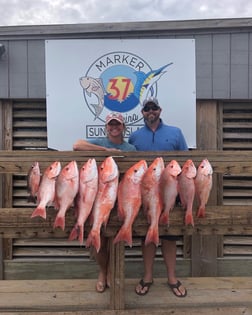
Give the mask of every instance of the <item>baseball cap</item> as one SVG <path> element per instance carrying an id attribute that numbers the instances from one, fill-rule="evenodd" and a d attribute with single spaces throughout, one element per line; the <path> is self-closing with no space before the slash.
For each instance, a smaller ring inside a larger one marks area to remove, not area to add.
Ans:
<path id="1" fill-rule="evenodd" d="M 159 103 L 157 99 L 158 98 L 152 97 L 150 97 L 146 99 L 143 101 L 143 107 L 144 107 L 149 104 L 154 104 L 159 107 Z"/>
<path id="2" fill-rule="evenodd" d="M 122 124 L 124 124 L 124 119 L 121 113 L 115 112 L 113 112 L 109 114 L 106 117 L 106 124 L 108 124 L 111 120 L 115 120 L 121 123 Z"/>

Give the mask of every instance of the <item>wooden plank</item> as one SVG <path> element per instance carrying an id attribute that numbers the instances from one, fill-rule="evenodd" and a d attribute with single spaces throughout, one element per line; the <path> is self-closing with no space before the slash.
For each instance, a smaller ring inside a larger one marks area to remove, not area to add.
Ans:
<path id="1" fill-rule="evenodd" d="M 192 235 L 192 247 L 191 258 L 193 262 L 192 267 L 192 277 L 198 277 L 203 276 L 212 277 L 217 276 L 217 236 L 215 235 L 208 236 L 204 235 L 205 236 L 199 235 Z"/>
<path id="2" fill-rule="evenodd" d="M 129 310 L 97 310 L 73 311 L 75 312 L 67 311 L 59 312 L 57 311 L 53 312 L 54 315 L 186 315 L 227 315 L 225 314 L 234 315 L 251 315 L 252 309 L 247 307 L 195 307 L 188 309 L 184 309 L 170 308 L 166 310 L 156 309 L 151 309 Z M 16 311 L 18 312 L 1 312 L 2 315 L 51 315 L 52 312 L 38 312 L 40 311 L 32 312 L 22 312 Z"/>
<path id="3" fill-rule="evenodd" d="M 113 309 L 119 310 L 120 309 L 124 309 L 125 302 L 124 298 L 125 294 L 124 281 L 124 244 L 121 242 L 114 245 L 113 242 L 113 238 L 110 238 L 110 270 L 111 274 L 110 303 L 110 308 Z"/>
<path id="4" fill-rule="evenodd" d="M 167 286 L 165 279 L 156 279 L 147 297 L 143 297 L 136 295 L 134 289 L 138 279 L 126 279 L 125 284 L 125 311 L 131 311 L 140 312 L 140 310 L 162 310 L 167 312 L 167 309 L 188 310 L 198 307 L 203 308 L 218 307 L 222 308 L 229 307 L 237 307 L 252 308 L 252 303 L 251 299 L 252 291 L 252 277 L 217 277 L 202 277 L 200 278 L 182 278 L 181 280 L 188 290 L 188 297 L 182 300 L 175 297 Z M 76 280 L 55 280 L 11 281 L 5 280 L 0 282 L 0 311 L 51 311 L 69 311 L 102 310 L 109 310 L 109 290 L 106 290 L 104 294 L 97 294 L 94 287 L 96 280 Z"/>
<path id="5" fill-rule="evenodd" d="M 207 235 L 229 234 L 252 235 L 252 206 L 207 206 L 207 213 L 205 218 L 194 218 L 195 226 L 184 226 L 184 210 L 177 206 L 171 213 L 169 227 L 163 226 L 159 226 L 159 232 L 163 235 L 169 234 L 180 235 L 190 235 L 194 234 Z M 70 232 L 75 223 L 75 217 L 73 211 L 69 210 L 66 214 L 66 226 L 64 232 L 60 229 L 53 229 L 53 223 L 57 212 L 52 208 L 47 209 L 47 220 L 38 217 L 31 219 L 32 209 L 28 208 L 2 208 L 0 212 L 0 231 L 5 237 L 24 238 L 35 238 L 39 237 L 44 238 L 68 238 Z M 141 210 L 133 225 L 133 236 L 145 236 L 148 226 L 147 220 Z M 103 232 L 107 236 L 114 236 L 121 224 L 117 217 L 116 208 L 111 213 L 107 227 Z M 87 233 L 90 228 L 87 222 L 86 229 Z"/>
<path id="6" fill-rule="evenodd" d="M 29 150 L 19 150 L 10 152 L 4 151 L 0 151 L 0 173 L 19 173 L 27 174 L 32 162 L 36 161 L 40 162 L 42 171 L 55 160 L 61 161 L 62 165 L 74 159 L 80 167 L 88 158 L 92 157 L 96 158 L 98 164 L 108 156 L 113 156 L 119 167 L 121 173 L 125 172 L 129 167 L 143 158 L 150 164 L 156 156 L 162 156 L 165 162 L 166 163 L 175 158 L 181 165 L 188 159 L 192 159 L 197 167 L 204 158 L 208 158 L 213 167 L 214 173 L 218 173 L 228 175 L 247 175 L 252 174 L 252 156 L 251 151 L 233 151 L 232 153 L 225 151 L 217 151 L 211 150 L 203 151 L 197 150 L 187 151 L 161 152 L 163 151 L 153 152 L 127 152 L 105 151 L 84 151 L 67 151 Z"/>
<path id="7" fill-rule="evenodd" d="M 4 262 L 3 264 L 4 260 L 3 253 L 4 252 L 3 243 L 3 239 L 1 235 L 0 236 L 0 280 L 3 280 L 4 278 Z"/>
<path id="8" fill-rule="evenodd" d="M 198 234 L 206 235 L 213 234 L 231 234 L 250 235 L 252 230 L 251 219 L 252 221 L 252 206 L 227 206 L 207 206 L 207 214 L 205 218 L 195 218 L 195 226 L 184 226 L 184 210 L 178 207 L 171 212 L 169 227 L 163 226 L 159 226 L 159 232 L 163 234 L 187 235 Z M 73 211 L 69 210 L 66 214 L 66 227 L 64 231 L 60 229 L 53 229 L 53 223 L 57 212 L 52 208 L 47 209 L 47 220 L 38 217 L 31 219 L 32 209 L 28 208 L 2 208 L 0 212 L 0 233 L 7 237 L 21 238 L 40 237 L 56 237 L 67 238 L 75 223 L 75 219 Z M 141 210 L 133 225 L 133 236 L 145 236 L 148 226 L 147 220 Z M 118 219 L 115 208 L 111 213 L 108 224 L 104 233 L 108 236 L 114 236 L 121 224 Z M 86 227 L 86 233 L 91 228 L 87 223 Z"/>

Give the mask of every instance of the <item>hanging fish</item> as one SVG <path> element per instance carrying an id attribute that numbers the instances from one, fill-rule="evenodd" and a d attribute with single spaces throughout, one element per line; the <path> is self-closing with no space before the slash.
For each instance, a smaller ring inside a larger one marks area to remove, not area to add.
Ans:
<path id="1" fill-rule="evenodd" d="M 61 171 L 56 181 L 55 188 L 55 207 L 58 211 L 54 223 L 54 228 L 59 227 L 63 230 L 65 229 L 65 216 L 66 212 L 73 204 L 74 199 L 78 193 L 79 183 L 79 174 L 78 167 L 76 161 L 72 161 L 66 165 Z"/>
<path id="2" fill-rule="evenodd" d="M 29 194 L 28 201 L 28 202 L 32 202 L 36 203 L 37 197 L 37 193 L 39 188 L 41 177 L 39 162 L 34 162 L 31 166 L 28 173 L 27 178 L 27 190 Z"/>
<path id="3" fill-rule="evenodd" d="M 98 191 L 96 196 L 91 214 L 92 220 L 92 227 L 89 233 L 86 243 L 86 247 L 93 245 L 98 253 L 100 249 L 101 243 L 100 231 L 103 224 L 106 227 L 109 217 L 111 211 L 114 206 L 117 196 L 118 184 L 119 178 L 119 174 L 118 167 L 113 158 L 114 157 L 108 156 L 102 163 L 98 168 Z"/>
<path id="4" fill-rule="evenodd" d="M 61 169 L 61 165 L 60 162 L 56 161 L 49 166 L 47 168 L 44 173 L 38 190 L 37 197 L 37 201 L 38 205 L 37 207 L 33 212 L 31 216 L 32 218 L 38 216 L 42 217 L 42 218 L 46 219 L 46 207 L 52 205 L 54 201 L 55 195 L 55 185 L 57 177 L 59 174 Z"/>
<path id="5" fill-rule="evenodd" d="M 114 240 L 114 244 L 120 241 L 125 241 L 131 248 L 132 244 L 132 225 L 139 211 L 141 204 L 141 184 L 142 178 L 144 174 L 147 169 L 147 164 L 145 160 L 141 160 L 135 164 L 128 169 L 125 173 L 122 179 L 119 184 L 118 191 L 118 213 L 119 219 L 123 221 L 123 224 L 117 234 Z"/>
<path id="6" fill-rule="evenodd" d="M 73 240 L 77 238 L 81 244 L 83 244 L 84 230 L 84 225 L 92 209 L 93 204 L 98 190 L 98 171 L 96 162 L 93 158 L 85 162 L 79 171 L 79 188 L 75 203 L 76 203 L 77 215 L 77 221 L 69 236 L 69 240 Z"/>
<path id="7" fill-rule="evenodd" d="M 158 229 L 159 219 L 162 208 L 162 201 L 161 196 L 159 191 L 160 179 L 162 173 L 164 169 L 164 162 L 162 157 L 157 157 L 148 168 L 145 173 L 142 180 L 141 189 L 143 208 L 148 220 L 149 226 L 145 240 L 145 246 L 153 242 L 157 247 L 159 243 L 159 227 Z"/>
<path id="8" fill-rule="evenodd" d="M 205 211 L 206 205 L 208 201 L 211 189 L 212 189 L 212 178 L 213 170 L 211 165 L 207 159 L 204 159 L 200 164 L 198 167 L 196 177 L 194 181 L 195 183 L 195 191 L 197 202 L 198 202 L 197 217 L 205 217 Z"/>
<path id="9" fill-rule="evenodd" d="M 175 204 L 177 195 L 178 195 L 178 176 L 181 172 L 181 168 L 177 161 L 175 160 L 171 160 L 166 166 L 163 172 L 162 173 L 160 180 L 160 190 L 161 196 L 163 203 L 163 208 L 159 221 L 160 224 L 165 225 L 169 225 L 169 216 L 170 210 L 172 210 Z"/>
<path id="10" fill-rule="evenodd" d="M 195 166 L 192 160 L 188 159 L 184 164 L 182 168 L 182 170 L 178 177 L 178 190 L 182 207 L 186 210 L 185 217 L 185 224 L 187 225 L 192 224 L 190 225 L 194 226 L 194 223 L 192 211 L 195 194 L 195 188 L 194 179 L 196 175 L 197 171 Z"/>

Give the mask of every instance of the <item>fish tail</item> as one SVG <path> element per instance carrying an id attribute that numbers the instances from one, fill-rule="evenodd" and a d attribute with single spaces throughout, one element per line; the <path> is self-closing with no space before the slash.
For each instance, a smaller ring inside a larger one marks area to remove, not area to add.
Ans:
<path id="1" fill-rule="evenodd" d="M 38 216 L 43 217 L 41 218 L 46 219 L 46 211 L 45 207 L 38 206 L 33 212 L 31 216 L 31 218 Z"/>
<path id="2" fill-rule="evenodd" d="M 65 227 L 65 217 L 63 216 L 64 217 L 57 215 L 55 219 L 54 226 L 53 226 L 54 228 L 59 227 L 64 231 Z"/>
<path id="3" fill-rule="evenodd" d="M 159 224 L 164 225 L 169 225 L 169 213 L 166 211 L 162 212 L 162 213 L 159 219 Z"/>
<path id="4" fill-rule="evenodd" d="M 97 252 L 98 253 L 100 249 L 101 243 L 100 237 L 100 233 L 97 231 L 91 230 L 88 236 L 86 243 L 86 247 L 90 247 L 92 245 L 94 246 Z"/>
<path id="5" fill-rule="evenodd" d="M 95 119 L 99 117 L 103 109 L 103 107 L 100 103 L 98 104 L 91 104 L 89 105 L 93 106 L 95 113 Z"/>
<path id="6" fill-rule="evenodd" d="M 78 227 L 79 226 L 75 225 L 72 230 L 68 239 L 70 241 L 77 239 L 78 235 Z"/>
<path id="7" fill-rule="evenodd" d="M 120 230 L 118 232 L 113 242 L 113 244 L 115 244 L 121 241 L 125 241 L 131 248 L 132 246 L 132 232 L 131 228 L 124 226 L 122 226 Z"/>
<path id="8" fill-rule="evenodd" d="M 191 210 L 187 210 L 185 216 L 185 225 L 190 225 L 194 226 L 194 222 L 192 212 Z"/>
<path id="9" fill-rule="evenodd" d="M 205 206 L 200 206 L 197 212 L 197 216 L 198 218 L 202 218 L 205 217 Z"/>
<path id="10" fill-rule="evenodd" d="M 149 227 L 145 240 L 145 245 L 150 245 L 148 244 L 153 243 L 157 246 L 158 246 L 159 242 L 159 235 L 158 230 L 157 228 Z"/>

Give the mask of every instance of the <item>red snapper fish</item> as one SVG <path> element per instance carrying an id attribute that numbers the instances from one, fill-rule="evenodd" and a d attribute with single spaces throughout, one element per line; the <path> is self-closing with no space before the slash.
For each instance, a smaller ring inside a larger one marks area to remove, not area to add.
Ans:
<path id="1" fill-rule="evenodd" d="M 37 207 L 33 212 L 31 216 L 31 218 L 38 216 L 42 217 L 42 218 L 46 219 L 46 207 L 51 205 L 54 201 L 55 195 L 55 185 L 57 177 L 59 174 L 61 169 L 61 165 L 60 162 L 56 161 L 49 166 L 48 166 L 43 175 L 37 194 L 37 202 L 38 206 Z"/>
<path id="2" fill-rule="evenodd" d="M 29 202 L 34 202 L 35 204 L 37 197 L 37 193 L 39 188 L 41 177 L 39 162 L 34 162 L 31 166 L 28 173 L 27 178 L 27 190 L 29 194 L 28 201 Z"/>
<path id="3" fill-rule="evenodd" d="M 196 177 L 194 181 L 195 183 L 195 193 L 198 204 L 197 217 L 205 217 L 205 208 L 209 198 L 210 192 L 212 188 L 212 178 L 213 170 L 211 165 L 207 159 L 204 159 L 200 164 L 198 167 Z"/>
<path id="4" fill-rule="evenodd" d="M 100 249 L 101 243 L 100 234 L 101 226 L 103 225 L 106 227 L 109 217 L 111 211 L 114 206 L 117 196 L 118 185 L 119 177 L 119 172 L 118 167 L 114 160 L 112 156 L 108 156 L 102 163 L 98 168 L 98 190 L 91 213 L 91 219 L 92 227 L 89 233 L 86 243 L 86 247 L 93 245 L 98 253 Z"/>
<path id="5" fill-rule="evenodd" d="M 169 225 L 169 217 L 170 209 L 171 211 L 174 207 L 178 193 L 178 177 L 177 177 L 181 172 L 181 168 L 177 161 L 175 160 L 171 160 L 166 166 L 163 172 L 162 173 L 160 180 L 160 191 L 163 203 L 163 210 L 160 217 L 159 222 L 161 224 L 165 225 Z"/>
<path id="6" fill-rule="evenodd" d="M 114 244 L 120 241 L 126 241 L 131 248 L 132 246 L 132 225 L 139 211 L 141 204 L 141 184 L 142 178 L 144 174 L 148 167 L 145 160 L 141 160 L 135 164 L 127 170 L 119 184 L 118 189 L 118 216 L 120 220 L 124 221 L 114 240 Z"/>
<path id="7" fill-rule="evenodd" d="M 79 184 L 79 172 L 78 167 L 76 161 L 72 161 L 66 165 L 61 171 L 56 181 L 55 190 L 55 208 L 58 209 L 57 215 L 54 222 L 54 228 L 59 227 L 63 230 L 65 229 L 65 216 L 66 212 L 70 207 L 73 203 L 74 199 L 78 192 Z"/>
<path id="8" fill-rule="evenodd" d="M 76 197 L 77 221 L 69 236 L 69 240 L 73 240 L 77 238 L 81 244 L 83 244 L 84 232 L 84 225 L 92 209 L 93 204 L 98 190 L 98 170 L 96 160 L 91 157 L 87 162 L 83 164 L 83 165 L 79 171 L 79 188 L 78 193 Z"/>
<path id="9" fill-rule="evenodd" d="M 159 231 L 158 227 L 160 214 L 162 209 L 162 201 L 159 189 L 160 183 L 159 185 L 161 175 L 164 169 L 164 162 L 162 157 L 157 157 L 148 168 L 142 178 L 141 191 L 143 208 L 144 212 L 147 216 L 148 223 L 150 224 L 147 233 L 145 240 L 145 246 L 153 242 L 157 247 L 159 243 Z"/>
<path id="10" fill-rule="evenodd" d="M 195 194 L 195 188 L 194 179 L 196 175 L 197 171 L 195 166 L 192 160 L 188 159 L 184 164 L 182 168 L 182 170 L 179 176 L 178 177 L 178 190 L 182 207 L 186 210 L 185 219 L 185 224 L 187 225 L 192 224 L 190 225 L 194 226 L 194 222 L 192 212 L 193 205 Z"/>

